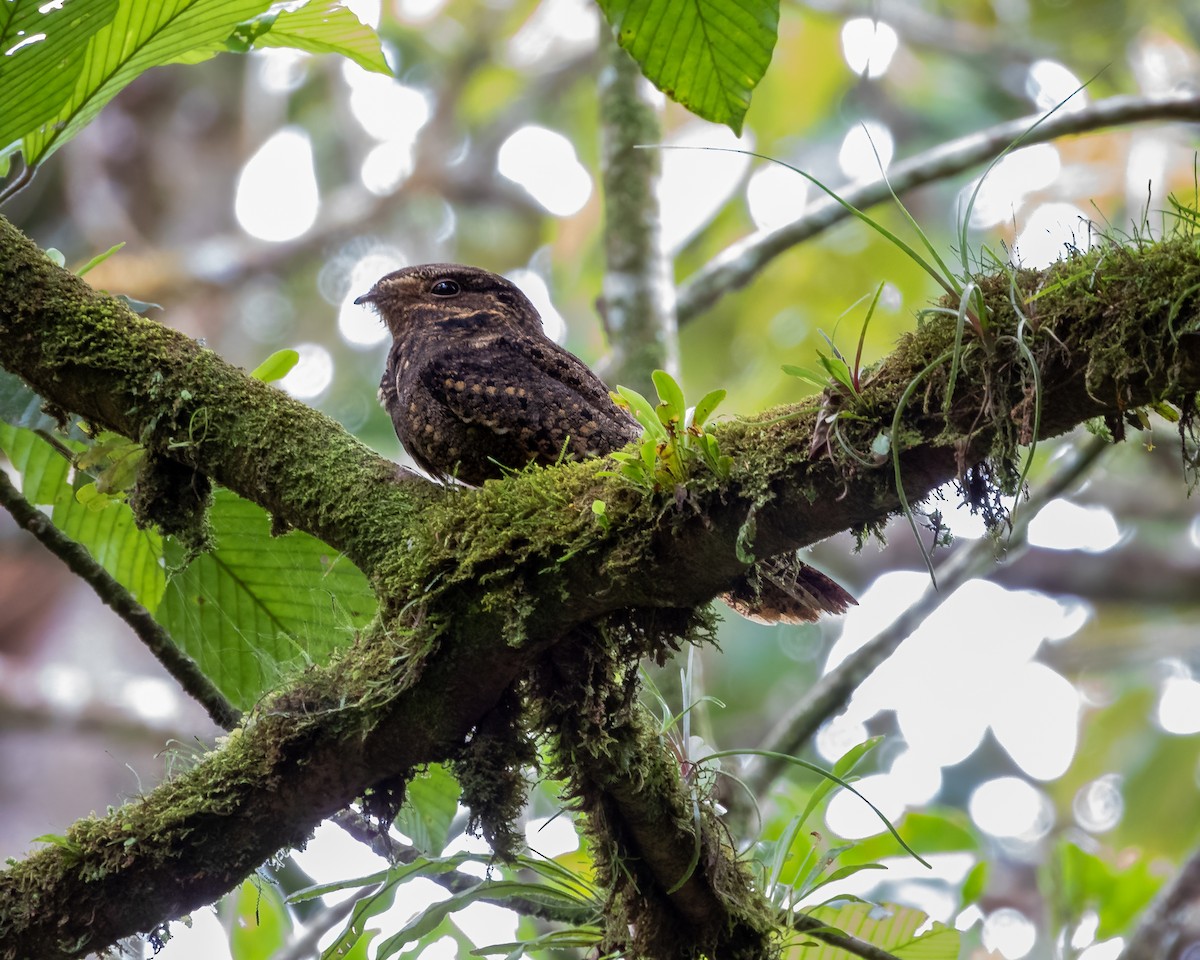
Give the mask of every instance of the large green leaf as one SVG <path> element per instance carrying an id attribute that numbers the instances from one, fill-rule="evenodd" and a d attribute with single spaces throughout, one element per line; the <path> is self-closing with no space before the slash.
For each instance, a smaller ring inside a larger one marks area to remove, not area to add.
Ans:
<path id="1" fill-rule="evenodd" d="M 88 547 L 94 558 L 144 606 L 152 613 L 156 610 L 165 590 L 166 576 L 162 563 L 163 549 L 161 537 L 155 529 L 138 529 L 131 509 L 122 501 L 110 499 L 98 510 L 76 501 L 73 490 L 68 489 L 67 495 L 59 497 L 54 506 L 52 517 L 54 522 L 66 535 Z"/>
<path id="2" fill-rule="evenodd" d="M 297 531 L 275 539 L 270 533 L 270 519 L 264 510 L 224 490 L 217 491 L 211 515 L 216 547 L 170 577 L 157 616 L 183 650 L 189 654 L 229 699 L 242 709 L 251 706 L 288 668 L 326 659 L 331 650 L 349 643 L 356 629 L 364 625 L 374 613 L 375 599 L 362 572 L 319 540 Z"/>
<path id="3" fill-rule="evenodd" d="M 752 91 L 762 78 L 770 62 L 777 35 L 779 15 L 779 0 L 599 0 L 602 10 L 615 31 L 618 43 L 638 62 L 644 75 L 668 96 L 704 119 L 726 124 L 739 136 Z"/>
<path id="4" fill-rule="evenodd" d="M 53 4 L 38 0 L 6 0 L 0 7 L 0 154 L 30 131 L 53 118 L 71 94 L 82 69 L 85 49 L 92 36 L 113 19 L 118 7 L 118 0 L 73 0 L 64 4 Z"/>
<path id="5" fill-rule="evenodd" d="M 825 905 L 806 911 L 810 918 L 906 960 L 958 960 L 960 932 L 936 922 L 925 932 L 917 934 L 918 930 L 928 924 L 928 917 L 921 911 L 893 904 L 878 905 L 856 900 Z M 785 950 L 784 957 L 791 960 L 854 960 L 849 952 L 825 943 L 812 946 L 794 945 Z"/>
<path id="6" fill-rule="evenodd" d="M 126 0 L 118 5 L 113 18 L 91 34 L 73 89 L 51 119 L 26 135 L 22 147 L 27 165 L 34 166 L 77 133 L 110 100 L 141 73 L 155 66 L 175 62 L 198 62 L 226 49 L 226 41 L 238 24 L 266 10 L 271 0 Z M 79 14 L 109 0 L 72 0 L 67 7 Z M 0 101 L 7 107 L 14 97 L 6 88 L 0 88 Z M 46 44 L 52 53 L 58 49 L 48 36 Z"/>
<path id="7" fill-rule="evenodd" d="M 242 35 L 256 47 L 285 47 L 317 54 L 338 54 L 348 58 L 369 71 L 392 75 L 383 55 L 378 35 L 369 27 L 365 25 L 339 0 L 313 0 L 309 4 L 295 11 L 265 14 L 246 24 L 235 34 L 234 42 Z"/>
<path id="8" fill-rule="evenodd" d="M 428 856 L 440 855 L 448 842 L 449 831 L 457 811 L 461 788 L 456 779 L 441 764 L 432 764 L 426 772 L 410 781 L 405 790 L 405 802 L 395 821 L 397 828 L 410 839 L 415 849 Z"/>
<path id="9" fill-rule="evenodd" d="M 76 500 L 74 487 L 68 481 L 70 465 L 62 453 L 33 431 L 0 423 L 0 446 L 21 477 L 22 495 L 34 505 L 52 507 L 51 520 L 67 536 L 84 545 L 105 570 L 133 594 L 139 602 L 153 613 L 161 598 L 166 584 L 161 538 L 155 531 L 138 529 L 129 506 L 117 499 L 108 500 L 102 509 L 92 509 Z M 71 449 L 79 451 L 82 445 L 71 443 Z"/>
<path id="10" fill-rule="evenodd" d="M 70 466 L 66 458 L 56 451 L 42 438 L 30 430 L 15 427 L 8 424 L 0 424 L 0 446 L 21 478 L 21 488 L 23 497 L 36 506 L 52 506 L 59 498 L 70 493 L 67 479 Z"/>

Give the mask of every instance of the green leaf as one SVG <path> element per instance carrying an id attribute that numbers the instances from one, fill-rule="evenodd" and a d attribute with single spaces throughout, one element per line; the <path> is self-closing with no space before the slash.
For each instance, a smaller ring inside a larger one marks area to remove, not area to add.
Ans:
<path id="1" fill-rule="evenodd" d="M 851 748 L 834 765 L 832 772 L 837 776 L 845 779 L 868 753 L 882 742 L 883 737 L 873 737 Z M 832 790 L 836 785 L 834 780 L 822 779 L 814 789 L 800 817 L 802 823 L 806 821 L 816 807 Z"/>
<path id="2" fill-rule="evenodd" d="M 100 254 L 96 255 L 75 271 L 78 276 L 83 276 L 91 270 L 118 252 L 126 245 L 126 241 L 121 241 Z"/>
<path id="3" fill-rule="evenodd" d="M 61 5 L 48 4 L 41 0 L 8 0 L 0 11 L 0 90 L 4 106 L 0 113 L 0 154 L 27 134 L 55 117 L 74 89 L 84 64 L 86 49 L 91 38 L 115 17 L 119 0 L 79 0 Z"/>
<path id="4" fill-rule="evenodd" d="M 440 764 L 432 764 L 425 774 L 412 779 L 405 789 L 405 802 L 395 822 L 396 827 L 412 841 L 412 845 L 427 856 L 435 856 L 441 853 L 449 839 L 449 831 L 457 810 L 461 789 L 456 779 Z"/>
<path id="5" fill-rule="evenodd" d="M 698 428 L 703 427 L 706 422 L 726 396 L 726 392 L 723 388 L 707 393 L 697 404 L 693 412 L 692 425 Z"/>
<path id="6" fill-rule="evenodd" d="M 551 906 L 578 906 L 580 902 L 578 897 L 545 884 L 503 880 L 484 880 L 475 886 L 428 906 L 414 917 L 396 934 L 379 944 L 376 957 L 381 960 L 391 955 L 407 944 L 432 932 L 451 914 L 483 898 L 493 901 L 517 898 Z"/>
<path id="7" fill-rule="evenodd" d="M 230 953 L 234 960 L 270 960 L 287 945 L 292 931 L 292 923 L 282 899 L 276 887 L 256 878 L 245 881 L 232 893 L 222 901 L 219 912 L 229 936 Z"/>
<path id="8" fill-rule="evenodd" d="M 896 827 L 900 837 L 911 847 L 919 848 L 926 853 L 967 852 L 978 854 L 982 846 L 969 818 L 960 811 L 947 808 L 933 811 L 909 811 Z M 858 841 L 843 859 L 856 862 L 875 861 L 902 854 L 902 847 L 888 833 Z"/>
<path id="9" fill-rule="evenodd" d="M 152 612 L 156 609 L 165 588 L 166 578 L 162 565 L 163 550 L 160 536 L 155 531 L 138 529 L 129 506 L 112 498 L 103 498 L 93 489 L 94 507 L 77 499 L 76 492 L 67 481 L 70 465 L 62 453 L 36 433 L 4 424 L 0 426 L 0 445 L 21 476 L 22 493 L 32 504 L 52 507 L 51 520 L 64 534 L 85 546 L 100 565 L 129 591 L 144 606 Z M 73 449 L 83 449 L 81 444 L 72 444 Z"/>
<path id="10" fill-rule="evenodd" d="M 682 427 L 686 411 L 686 403 L 683 392 L 679 385 L 669 373 L 663 370 L 655 370 L 652 374 L 652 379 L 660 400 L 655 412 L 658 419 L 664 426 L 673 421 L 677 423 Z"/>
<path id="11" fill-rule="evenodd" d="M 272 538 L 270 519 L 264 510 L 224 490 L 216 491 L 211 519 L 216 547 L 170 577 L 157 617 L 180 645 L 233 703 L 245 709 L 276 682 L 285 668 L 303 663 L 324 661 L 331 651 L 350 642 L 355 630 L 363 626 L 374 613 L 376 601 L 362 572 L 319 540 L 298 531 Z"/>
<path id="12" fill-rule="evenodd" d="M 1077 920 L 1089 908 L 1095 909 L 1099 917 L 1097 938 L 1104 939 L 1126 932 L 1164 883 L 1164 878 L 1154 872 L 1147 857 L 1142 857 L 1125 867 L 1118 866 L 1065 840 L 1057 847 L 1054 865 L 1057 876 L 1052 882 L 1056 900 L 1061 902 L 1072 920 Z"/>
<path id="13" fill-rule="evenodd" d="M 958 960 L 960 933 L 937 922 L 925 933 L 917 935 L 916 931 L 929 920 L 922 911 L 891 904 L 876 905 L 859 901 L 839 902 L 807 910 L 808 917 L 906 960 Z M 854 960 L 848 952 L 828 944 L 806 947 L 796 944 L 785 950 L 784 957 L 790 960 Z"/>
<path id="14" fill-rule="evenodd" d="M 778 33 L 779 0 L 600 0 L 600 5 L 620 44 L 638 63 L 644 75 L 665 94 L 701 118 L 727 125 L 739 136 L 752 93 L 769 65 Z"/>
<path id="15" fill-rule="evenodd" d="M 241 27 L 251 26 L 251 42 L 255 48 L 272 47 L 285 47 L 316 54 L 338 54 L 346 57 L 365 69 L 390 76 L 392 72 L 383 56 L 380 39 L 374 30 L 364 24 L 339 0 L 314 0 L 296 11 L 260 17 Z M 254 31 L 252 25 L 262 23 L 269 18 L 266 31 Z"/>
<path id="16" fill-rule="evenodd" d="M 989 864 L 985 861 L 980 861 L 969 871 L 962 885 L 960 893 L 960 909 L 978 901 L 985 891 L 989 874 Z"/>
<path id="17" fill-rule="evenodd" d="M 855 392 L 849 367 L 842 358 L 831 358 L 818 351 L 818 360 L 830 376 L 844 387 L 851 393 Z"/>
<path id="18" fill-rule="evenodd" d="M 29 430 L 2 424 L 0 428 L 0 446 L 21 477 L 22 496 L 32 504 L 42 506 L 53 505 L 69 488 L 66 483 L 70 465 L 66 458 L 38 435 Z"/>
<path id="19" fill-rule="evenodd" d="M 157 0 L 153 2 L 126 2 L 117 4 L 114 14 L 97 29 L 87 27 L 90 38 L 70 92 L 51 115 L 31 123 L 22 123 L 16 135 L 23 136 L 22 149 L 28 166 L 35 166 L 70 139 L 98 113 L 116 94 L 150 67 L 176 62 L 200 62 L 227 48 L 224 43 L 237 24 L 260 13 L 270 6 L 270 0 Z M 81 0 L 67 4 L 65 10 L 81 13 L 107 0 Z M 17 102 L 15 93 L 4 87 L 5 104 Z M 47 37 L 48 55 L 53 60 L 57 44 Z M 43 82 L 56 71 L 44 68 Z M 68 52 L 78 54 L 73 44 Z"/>
<path id="20" fill-rule="evenodd" d="M 784 364 L 781 369 L 785 374 L 810 383 L 814 385 L 820 389 L 824 389 L 828 384 L 828 379 L 811 369 L 789 364 Z"/>
<path id="21" fill-rule="evenodd" d="M 73 495 L 57 499 L 52 514 L 53 522 L 68 536 L 87 547 L 95 559 L 145 607 L 152 613 L 156 612 L 166 587 L 166 574 L 162 565 L 163 549 L 161 537 L 154 529 L 139 529 L 129 506 L 112 498 L 92 509 L 88 503 L 81 503 Z"/>
<path id="22" fill-rule="evenodd" d="M 252 371 L 251 376 L 261 381 L 268 383 L 281 379 L 291 371 L 299 361 L 299 353 L 293 349 L 283 349 L 273 353 L 261 363 Z"/>
<path id="23" fill-rule="evenodd" d="M 610 394 L 618 404 L 630 410 L 634 417 L 648 434 L 658 440 L 667 440 L 667 434 L 659 419 L 654 406 L 642 395 L 633 389 L 618 385 L 614 394 Z"/>

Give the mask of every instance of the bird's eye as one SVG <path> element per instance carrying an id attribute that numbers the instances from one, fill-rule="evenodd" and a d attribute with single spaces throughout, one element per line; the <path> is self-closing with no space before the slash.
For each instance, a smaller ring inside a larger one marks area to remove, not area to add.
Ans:
<path id="1" fill-rule="evenodd" d="M 438 297 L 447 298 L 455 296 L 461 292 L 460 284 L 456 281 L 451 279 L 440 279 L 433 284 L 430 289 L 431 294 Z"/>

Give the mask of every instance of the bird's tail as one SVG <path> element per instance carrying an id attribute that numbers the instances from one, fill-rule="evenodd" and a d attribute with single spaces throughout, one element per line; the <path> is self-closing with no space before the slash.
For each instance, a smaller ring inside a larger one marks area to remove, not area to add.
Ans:
<path id="1" fill-rule="evenodd" d="M 817 621 L 822 614 L 841 614 L 858 601 L 829 577 L 793 556 L 778 557 L 757 563 L 750 573 L 722 598 L 730 607 L 743 616 L 756 622 L 768 624 L 793 624 Z"/>

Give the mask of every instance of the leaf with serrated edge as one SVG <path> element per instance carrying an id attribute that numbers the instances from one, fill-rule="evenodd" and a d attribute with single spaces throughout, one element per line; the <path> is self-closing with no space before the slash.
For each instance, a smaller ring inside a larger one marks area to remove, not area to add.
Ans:
<path id="1" fill-rule="evenodd" d="M 256 37 L 253 44 L 255 48 L 272 47 L 284 47 L 316 54 L 338 54 L 346 57 L 366 70 L 391 76 L 391 71 L 384 58 L 379 37 L 374 30 L 364 24 L 339 0 L 314 0 L 298 10 L 280 13 L 274 20 L 268 31 Z"/>
<path id="2" fill-rule="evenodd" d="M 270 6 L 270 0 L 157 0 L 153 2 L 120 2 L 111 20 L 90 36 L 74 88 L 50 121 L 24 130 L 22 149 L 27 165 L 35 166 L 70 139 L 130 82 L 152 67 L 175 62 L 200 62 L 225 49 L 225 41 L 237 24 L 260 13 Z"/>
<path id="3" fill-rule="evenodd" d="M 779 0 L 600 0 L 600 5 L 621 46 L 636 60 L 645 76 L 665 94 L 701 118 L 727 125 L 739 136 L 752 93 L 768 68 L 777 37 L 779 17 Z"/>
<path id="4" fill-rule="evenodd" d="M 85 52 L 92 37 L 114 18 L 118 8 L 118 0 L 89 0 L 85 3 L 48 4 L 41 0 L 9 0 L 0 10 L 0 87 L 4 92 L 4 109 L 0 111 L 0 153 L 4 153 L 24 136 L 54 118 L 71 95 L 84 65 Z"/>

